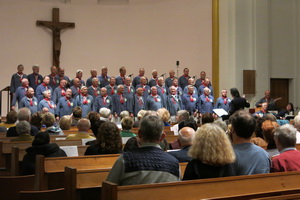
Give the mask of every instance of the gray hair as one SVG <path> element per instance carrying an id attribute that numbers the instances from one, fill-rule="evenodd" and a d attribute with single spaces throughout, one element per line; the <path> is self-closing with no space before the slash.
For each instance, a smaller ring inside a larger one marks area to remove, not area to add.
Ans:
<path id="1" fill-rule="evenodd" d="M 143 142 L 153 142 L 158 143 L 160 140 L 163 130 L 164 125 L 162 120 L 157 116 L 153 116 L 149 115 L 150 116 L 145 116 L 141 121 L 140 123 L 139 130 L 141 134 L 141 139 L 142 137 Z"/>
<path id="2" fill-rule="evenodd" d="M 104 118 L 109 118 L 109 117 L 111 114 L 111 110 L 105 107 L 102 107 L 99 111 L 100 116 Z"/>
<path id="3" fill-rule="evenodd" d="M 181 117 L 181 120 L 188 120 L 189 118 L 189 112 L 185 110 L 179 110 L 177 113 L 177 115 L 180 119 Z"/>
<path id="4" fill-rule="evenodd" d="M 36 64 L 32 66 L 32 70 L 33 69 L 39 68 L 39 66 L 40 65 Z"/>
<path id="5" fill-rule="evenodd" d="M 207 87 L 206 86 L 203 90 L 203 91 L 207 91 L 205 90 L 209 91 L 210 94 L 211 92 L 211 90 Z"/>
<path id="6" fill-rule="evenodd" d="M 158 81 L 163 80 L 165 79 L 163 77 L 159 77 L 158 80 Z"/>
<path id="7" fill-rule="evenodd" d="M 30 126 L 29 122 L 25 121 L 21 121 L 19 122 L 18 122 L 16 126 L 16 130 L 19 135 L 29 134 L 31 130 L 31 126 Z"/>
<path id="8" fill-rule="evenodd" d="M 121 121 L 124 117 L 129 116 L 130 116 L 130 113 L 127 111 L 125 110 L 121 112 L 120 115 L 120 119 Z"/>
<path id="9" fill-rule="evenodd" d="M 291 147 L 295 147 L 296 143 L 296 137 L 297 129 L 293 127 L 293 126 L 289 124 L 286 124 L 276 129 L 274 135 L 274 139 L 279 141 L 282 147 L 284 148 Z"/>
<path id="10" fill-rule="evenodd" d="M 88 119 L 84 118 L 83 118 L 79 120 L 77 126 L 78 130 L 81 131 L 88 131 L 90 129 L 91 125 L 90 121 Z"/>
<path id="11" fill-rule="evenodd" d="M 42 93 L 44 97 L 47 93 L 51 93 L 51 90 L 46 90 L 42 92 Z"/>
<path id="12" fill-rule="evenodd" d="M 140 110 L 137 114 L 137 118 L 139 119 L 143 118 L 143 117 L 147 111 L 145 110 Z"/>
<path id="13" fill-rule="evenodd" d="M 124 89 L 124 86 L 122 85 L 118 85 L 117 88 L 118 92 L 123 86 Z"/>
<path id="14" fill-rule="evenodd" d="M 21 82 L 23 83 L 29 80 L 27 78 L 23 78 Z"/>
<path id="15" fill-rule="evenodd" d="M 295 116 L 294 120 L 294 124 L 295 128 L 297 128 L 299 131 L 300 127 L 300 115 L 298 114 L 299 115 Z"/>
<path id="16" fill-rule="evenodd" d="M 225 131 L 223 132 L 227 132 L 228 128 L 226 123 L 224 121 L 220 120 L 216 120 L 212 123 L 217 125 Z"/>
<path id="17" fill-rule="evenodd" d="M 29 108 L 26 107 L 22 107 L 24 108 L 19 109 L 17 115 L 17 119 L 20 121 L 30 121 L 31 116 L 31 112 Z"/>

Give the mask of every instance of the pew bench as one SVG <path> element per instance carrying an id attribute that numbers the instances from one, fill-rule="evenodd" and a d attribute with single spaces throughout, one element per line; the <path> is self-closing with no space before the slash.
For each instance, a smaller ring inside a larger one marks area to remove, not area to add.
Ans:
<path id="1" fill-rule="evenodd" d="M 284 172 L 280 173 L 264 174 L 245 176 L 238 176 L 219 178 L 196 180 L 178 182 L 164 183 L 125 186 L 119 186 L 113 183 L 106 181 L 102 182 L 102 199 L 109 200 L 118 200 L 125 199 L 138 200 L 146 198 L 148 199 L 165 200 L 169 199 L 176 200 L 194 200 L 217 197 L 235 195 L 244 195 L 263 192 L 270 192 L 300 189 L 300 172 Z"/>

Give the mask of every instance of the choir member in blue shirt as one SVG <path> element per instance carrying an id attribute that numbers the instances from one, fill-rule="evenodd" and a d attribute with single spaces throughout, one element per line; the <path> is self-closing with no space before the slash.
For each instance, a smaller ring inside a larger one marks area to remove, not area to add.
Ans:
<path id="1" fill-rule="evenodd" d="M 158 73 L 156 69 L 155 68 L 152 72 L 152 76 L 148 83 L 148 84 L 151 89 L 152 86 L 156 86 L 158 83 Z"/>
<path id="2" fill-rule="evenodd" d="M 100 96 L 100 91 L 99 82 L 98 78 L 93 78 L 92 81 L 92 85 L 88 87 L 88 94 L 92 96 L 94 100 L 96 99 L 99 94 Z"/>
<path id="3" fill-rule="evenodd" d="M 147 85 L 147 81 L 146 77 L 141 77 L 140 82 L 141 83 L 136 86 L 136 90 L 138 88 L 143 88 L 143 96 L 146 101 L 148 97 L 151 92 L 151 90 L 149 86 Z"/>
<path id="4" fill-rule="evenodd" d="M 88 78 L 86 82 L 86 86 L 88 87 L 92 85 L 92 80 L 93 78 L 97 78 L 97 70 L 95 69 L 91 69 L 90 71 L 91 77 Z M 98 82 L 100 88 L 100 83 L 98 80 Z"/>
<path id="5" fill-rule="evenodd" d="M 124 95 L 127 100 L 127 105 L 129 109 L 128 111 L 132 113 L 133 113 L 134 102 L 134 98 L 135 90 L 133 86 L 131 84 L 131 77 L 127 77 L 125 78 L 124 91 Z"/>
<path id="6" fill-rule="evenodd" d="M 27 75 L 23 73 L 24 69 L 24 67 L 21 63 L 20 65 L 18 65 L 17 69 L 17 73 L 13 74 L 11 78 L 10 91 L 10 93 L 15 93 L 16 89 L 21 86 L 22 82 L 23 77 L 24 78 L 27 78 Z"/>
<path id="7" fill-rule="evenodd" d="M 28 90 L 26 92 L 26 96 L 20 101 L 19 106 L 18 104 L 19 109 L 25 107 L 29 108 L 31 112 L 32 116 L 35 112 L 37 112 L 38 103 L 37 99 L 34 95 L 34 91 L 33 88 L 28 88 Z"/>
<path id="8" fill-rule="evenodd" d="M 173 80 L 173 86 L 175 87 L 177 95 L 182 96 L 183 92 L 182 88 L 180 86 L 179 88 L 178 82 L 178 78 L 175 77 Z"/>
<path id="9" fill-rule="evenodd" d="M 57 104 L 60 98 L 66 95 L 66 82 L 67 84 L 66 80 L 62 79 L 61 81 L 60 79 L 60 83 L 59 87 L 55 88 L 52 96 L 52 99 L 55 104 Z"/>
<path id="10" fill-rule="evenodd" d="M 75 101 L 72 97 L 72 91 L 69 87 L 69 89 L 66 89 L 66 94 L 60 98 L 57 104 L 56 111 L 56 117 L 57 115 L 60 119 L 61 118 L 66 115 L 71 115 L 72 113 L 73 108 L 76 107 L 75 102 Z"/>
<path id="11" fill-rule="evenodd" d="M 126 68 L 123 66 L 119 69 L 120 75 L 116 77 L 116 85 L 124 85 L 125 83 Z"/>
<path id="12" fill-rule="evenodd" d="M 214 97 L 210 95 L 210 90 L 207 86 L 205 89 L 204 87 L 204 92 L 200 97 L 200 102 L 199 106 L 201 114 L 207 113 L 211 113 L 213 112 L 214 102 Z"/>
<path id="13" fill-rule="evenodd" d="M 154 87 L 151 87 L 151 95 L 148 96 L 146 102 L 146 109 L 149 110 L 157 111 L 159 109 L 164 107 L 163 103 L 162 98 L 158 95 L 156 86 L 152 86 Z"/>
<path id="14" fill-rule="evenodd" d="M 205 71 L 201 71 L 200 74 L 200 78 L 196 80 L 195 86 L 198 90 L 200 86 L 204 83 L 206 76 L 206 72 Z"/>
<path id="15" fill-rule="evenodd" d="M 194 94 L 198 96 L 199 96 L 198 93 L 197 89 L 194 85 L 195 83 L 194 78 L 189 78 L 188 81 L 188 86 L 187 86 L 184 88 L 183 93 L 183 94 L 187 94 L 188 92 L 188 87 L 190 85 L 192 85 L 194 88 Z"/>
<path id="16" fill-rule="evenodd" d="M 218 98 L 215 105 L 215 108 L 221 108 L 225 110 L 227 112 L 229 112 L 229 108 L 231 100 L 231 99 L 227 97 L 227 90 L 223 89 L 221 92 L 221 97 Z"/>
<path id="17" fill-rule="evenodd" d="M 107 75 L 108 71 L 108 68 L 105 66 L 103 66 L 101 70 L 101 75 L 99 76 L 98 77 L 100 84 L 100 86 L 101 88 L 107 86 L 109 84 L 110 80 L 110 76 Z"/>
<path id="18" fill-rule="evenodd" d="M 76 77 L 73 81 L 73 86 L 70 87 L 72 91 L 72 98 L 75 99 L 76 99 L 76 97 L 80 94 L 81 88 L 81 83 L 79 79 L 77 78 Z"/>
<path id="19" fill-rule="evenodd" d="M 43 91 L 43 97 L 44 97 L 38 104 L 38 111 L 43 111 L 45 107 L 46 108 L 50 111 L 48 112 L 50 112 L 54 115 L 55 115 L 55 111 L 56 107 L 55 103 L 51 100 L 51 92 L 50 90 L 47 90 Z"/>
<path id="20" fill-rule="evenodd" d="M 50 79 L 49 85 L 50 85 L 53 90 L 59 85 L 60 81 L 56 79 L 57 71 L 57 67 L 55 66 L 53 66 L 49 69 L 51 70 L 51 74 L 48 75 Z"/>
<path id="21" fill-rule="evenodd" d="M 213 94 L 213 87 L 211 86 L 210 79 L 207 77 L 206 77 L 204 82 L 203 82 L 198 89 L 199 96 L 203 94 L 204 92 L 204 88 L 207 87 L 209 88 L 211 92 L 210 93 L 211 96 L 215 96 Z"/>
<path id="22" fill-rule="evenodd" d="M 78 69 L 76 72 L 76 77 L 74 78 L 78 78 L 80 81 L 82 86 L 85 86 L 85 82 L 86 81 L 82 80 L 83 72 L 81 69 Z M 73 84 L 74 79 L 73 78 L 70 82 L 71 87 Z"/>
<path id="23" fill-rule="evenodd" d="M 46 75 L 43 79 L 43 83 L 39 85 L 36 89 L 36 96 L 38 100 L 39 103 L 44 97 L 43 94 L 44 91 L 50 90 L 52 94 L 53 92 L 53 91 L 50 85 L 49 86 L 50 78 L 47 76 Z"/>
<path id="24" fill-rule="evenodd" d="M 194 88 L 191 84 L 188 88 L 188 93 L 182 95 L 183 109 L 187 110 L 190 114 L 194 114 L 194 115 L 199 111 L 198 108 L 199 99 L 197 95 L 194 94 Z"/>
<path id="25" fill-rule="evenodd" d="M 138 86 L 141 82 L 141 77 L 143 77 L 145 73 L 145 69 L 144 68 L 140 68 L 139 71 L 139 75 L 135 77 L 134 78 L 132 82 L 133 87 L 137 88 L 137 84 Z M 147 80 L 146 83 L 147 85 Z"/>
<path id="26" fill-rule="evenodd" d="M 57 83 L 59 84 L 61 82 L 59 81 L 63 79 L 67 81 L 67 87 L 70 87 L 70 80 L 68 76 L 65 76 L 65 69 L 63 68 L 59 68 L 58 73 L 56 76 Z"/>
<path id="27" fill-rule="evenodd" d="M 82 117 L 86 117 L 89 112 L 92 111 L 93 105 L 93 101 L 94 103 L 93 97 L 90 95 L 88 95 L 88 90 L 86 86 L 83 86 L 81 89 L 81 94 L 79 94 L 76 98 L 75 102 L 76 106 L 80 106 L 82 109 Z"/>
<path id="28" fill-rule="evenodd" d="M 120 120 L 120 113 L 123 111 L 128 110 L 127 104 L 127 100 L 123 93 L 124 93 L 124 87 L 123 85 L 119 85 L 118 87 L 117 85 L 117 93 L 112 96 L 113 102 L 113 114 L 115 122 L 119 122 Z"/>
<path id="29" fill-rule="evenodd" d="M 158 80 L 158 84 L 156 85 L 157 89 L 158 96 L 159 95 L 162 99 L 164 108 L 165 106 L 166 108 L 167 94 L 167 88 L 164 86 L 165 82 L 163 77 L 159 77 Z"/>
<path id="30" fill-rule="evenodd" d="M 100 95 L 96 97 L 96 99 L 94 101 L 93 107 L 93 111 L 98 112 L 99 112 L 100 109 L 104 107 L 110 109 L 112 113 L 113 109 L 113 101 L 111 97 L 107 95 L 107 89 L 104 87 L 103 86 L 100 90 Z"/>
<path id="31" fill-rule="evenodd" d="M 117 88 L 116 81 L 115 77 L 112 76 L 110 79 L 109 84 L 105 86 L 107 90 L 107 94 L 112 97 L 113 95 L 117 93 Z"/>
<path id="32" fill-rule="evenodd" d="M 29 86 L 33 88 L 35 91 L 38 86 L 39 85 L 41 84 L 43 79 L 42 75 L 39 74 L 39 65 L 35 64 L 37 65 L 35 65 L 32 67 L 33 73 L 28 75 L 27 80 L 28 78 L 29 84 Z"/>
<path id="33" fill-rule="evenodd" d="M 183 91 L 184 89 L 188 84 L 188 79 L 190 78 L 189 74 L 189 70 L 188 68 L 184 68 L 183 73 L 183 75 L 179 77 L 178 81 L 179 83 L 179 85 L 182 89 Z"/>
<path id="34" fill-rule="evenodd" d="M 23 78 L 25 79 L 22 79 L 22 85 L 17 88 L 13 96 L 12 105 L 11 103 L 12 107 L 11 106 L 12 110 L 16 110 L 15 109 L 16 102 L 20 103 L 20 101 L 24 98 L 29 87 L 29 83 L 27 78 Z"/>
<path id="35" fill-rule="evenodd" d="M 173 86 L 172 86 L 168 89 L 170 89 L 170 93 L 167 97 L 166 103 L 167 103 L 166 107 L 170 114 L 172 121 L 174 121 L 178 111 L 183 109 L 182 101 L 181 97 L 177 94 L 176 88 Z"/>
<path id="36" fill-rule="evenodd" d="M 169 76 L 170 77 L 166 78 L 165 82 L 165 86 L 168 88 L 169 88 L 173 85 L 173 81 L 176 77 L 175 76 L 175 72 L 172 68 L 169 72 Z"/>
<path id="37" fill-rule="evenodd" d="M 136 93 L 134 97 L 134 107 L 133 112 L 135 117 L 137 117 L 137 115 L 140 110 L 144 110 L 146 109 L 145 106 L 145 100 L 143 96 L 143 89 L 141 88 L 137 88 Z"/>

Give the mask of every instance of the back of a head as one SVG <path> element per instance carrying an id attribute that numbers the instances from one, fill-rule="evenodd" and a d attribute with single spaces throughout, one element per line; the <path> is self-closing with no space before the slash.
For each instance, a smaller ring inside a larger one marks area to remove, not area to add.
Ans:
<path id="1" fill-rule="evenodd" d="M 19 135 L 30 134 L 31 128 L 30 124 L 28 123 L 30 122 L 24 121 L 19 121 L 16 126 L 16 130 Z"/>
<path id="2" fill-rule="evenodd" d="M 47 127 L 53 126 L 55 122 L 55 117 L 52 113 L 48 112 L 44 114 L 43 113 L 42 119 L 42 123 Z"/>
<path id="3" fill-rule="evenodd" d="M 73 112 L 73 117 L 76 119 L 81 119 L 82 117 L 82 108 L 78 106 L 74 107 L 76 108 L 73 108 L 72 114 Z"/>
<path id="4" fill-rule="evenodd" d="M 224 121 L 220 120 L 217 120 L 212 123 L 216 125 L 217 125 L 221 128 L 226 132 L 228 131 L 228 127 L 226 123 Z"/>
<path id="5" fill-rule="evenodd" d="M 42 124 L 42 113 L 43 112 L 39 111 L 37 112 L 36 112 L 32 115 L 31 120 L 31 124 L 35 126 L 39 129 L 41 128 Z"/>
<path id="6" fill-rule="evenodd" d="M 197 124 L 195 120 L 191 118 L 191 119 L 186 120 L 182 121 L 179 122 L 178 126 L 178 130 L 180 130 L 185 127 L 189 127 L 195 130 L 195 132 L 198 128 Z"/>
<path id="7" fill-rule="evenodd" d="M 218 126 L 214 124 L 210 123 L 202 126 L 198 129 L 192 145 L 188 153 L 193 159 L 197 159 L 203 162 L 203 163 L 216 166 L 228 164 L 234 162 L 235 158 L 235 154 L 232 147 L 231 143 L 225 132 Z"/>
<path id="8" fill-rule="evenodd" d="M 18 120 L 21 121 L 25 121 L 23 120 L 27 121 L 30 121 L 31 116 L 31 112 L 29 108 L 25 107 L 24 107 L 20 109 L 19 108 L 17 115 Z"/>
<path id="9" fill-rule="evenodd" d="M 98 130 L 97 140 L 97 144 L 101 147 L 102 150 L 108 153 L 119 153 L 122 148 L 122 144 L 121 139 L 120 132 L 118 128 L 115 123 L 106 121 L 107 122 L 102 123 Z"/>
<path id="10" fill-rule="evenodd" d="M 35 138 L 32 143 L 32 146 L 40 146 L 44 145 L 49 144 L 50 140 L 50 137 L 48 133 L 46 132 L 39 132 L 39 133 L 35 135 Z"/>
<path id="11" fill-rule="evenodd" d="M 124 117 L 121 121 L 122 129 L 125 130 L 131 130 L 133 126 L 134 121 L 133 120 L 130 116 L 128 116 Z"/>
<path id="12" fill-rule="evenodd" d="M 263 135 L 267 143 L 270 144 L 275 145 L 274 136 L 275 131 L 279 126 L 280 125 L 276 122 L 268 120 L 267 120 L 262 123 L 262 127 Z"/>
<path id="13" fill-rule="evenodd" d="M 66 115 L 62 117 L 59 122 L 59 125 L 62 130 L 70 130 L 72 121 L 72 119 L 70 115 Z"/>
<path id="14" fill-rule="evenodd" d="M 195 130 L 189 127 L 185 127 L 183 128 L 179 131 L 178 138 L 180 142 L 180 145 L 183 146 L 191 145 L 193 140 L 195 136 Z"/>
<path id="15" fill-rule="evenodd" d="M 294 121 L 294 125 L 299 131 L 300 129 L 300 117 L 299 113 L 296 117 L 295 115 Z"/>
<path id="16" fill-rule="evenodd" d="M 237 88 L 232 88 L 231 87 L 230 92 L 233 97 L 240 97 L 240 94 Z"/>
<path id="17" fill-rule="evenodd" d="M 164 125 L 162 120 L 157 116 L 156 116 L 148 115 L 150 116 L 145 116 L 141 121 L 140 123 L 139 132 L 144 143 L 145 142 L 158 143 L 160 140 L 162 133 Z"/>
<path id="18" fill-rule="evenodd" d="M 289 124 L 284 124 L 286 125 L 281 126 L 275 130 L 274 139 L 278 141 L 281 145 L 283 148 L 294 147 L 296 146 L 296 140 L 297 129 L 293 127 L 293 126 Z"/>
<path id="19" fill-rule="evenodd" d="M 207 123 L 213 123 L 214 121 L 213 115 L 210 113 L 204 113 L 202 116 L 202 125 L 206 124 Z"/>
<path id="20" fill-rule="evenodd" d="M 105 122 L 107 121 L 100 120 L 92 124 L 91 125 L 91 129 L 95 136 L 97 137 L 99 128 L 104 122 Z"/>
<path id="21" fill-rule="evenodd" d="M 17 120 L 17 112 L 15 111 L 11 111 L 7 113 L 6 118 L 6 123 L 9 124 L 14 124 Z"/>
<path id="22" fill-rule="evenodd" d="M 111 110 L 107 108 L 104 107 L 99 110 L 100 116 L 103 118 L 107 118 L 105 119 L 109 118 L 110 114 L 111 116 Z"/>
<path id="23" fill-rule="evenodd" d="M 83 118 L 79 120 L 77 126 L 77 127 L 79 131 L 88 132 L 88 131 L 90 128 L 91 124 L 89 120 L 85 118 Z"/>
<path id="24" fill-rule="evenodd" d="M 145 110 L 140 110 L 137 114 L 137 116 L 138 120 L 142 119 L 145 114 L 147 111 Z"/>
<path id="25" fill-rule="evenodd" d="M 181 110 L 177 112 L 177 114 L 179 121 L 188 120 L 190 115 L 189 116 L 189 112 L 186 110 Z"/>
<path id="26" fill-rule="evenodd" d="M 161 108 L 157 110 L 157 113 L 160 118 L 165 122 L 168 122 L 170 118 L 170 114 L 168 110 L 165 108 Z"/>
<path id="27" fill-rule="evenodd" d="M 130 116 L 130 113 L 127 111 L 125 110 L 121 112 L 120 115 L 120 119 L 122 119 L 127 116 Z"/>
<path id="28" fill-rule="evenodd" d="M 232 125 L 232 129 L 238 137 L 249 139 L 252 135 L 255 129 L 256 125 L 256 121 L 254 117 L 250 114 L 247 112 L 243 110 L 238 110 L 240 111 L 236 111 L 229 119 Z"/>

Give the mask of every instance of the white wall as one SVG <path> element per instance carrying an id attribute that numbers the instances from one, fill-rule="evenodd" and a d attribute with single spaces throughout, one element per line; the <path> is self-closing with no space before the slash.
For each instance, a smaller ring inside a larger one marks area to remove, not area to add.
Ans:
<path id="1" fill-rule="evenodd" d="M 72 0 L 65 4 L 63 0 L 53 0 L 49 1 L 41 0 L 0 0 L 0 42 L 1 46 L 0 57 L 1 78 L 0 89 L 8 85 L 11 75 L 16 72 L 17 65 L 22 63 L 25 67 L 25 73 L 31 73 L 31 66 L 38 63 L 41 67 L 41 75 L 49 74 L 49 68 L 52 63 L 52 39 L 51 32 L 35 25 L 37 20 L 52 20 L 52 7 L 60 7 L 60 21 L 75 22 L 75 29 L 64 30 L 61 37 L 62 43 L 61 64 L 66 70 L 66 74 L 75 77 L 75 70 L 80 68 L 84 70 L 84 79 L 89 77 L 89 69 L 94 68 L 100 69 L 103 65 L 108 66 L 110 75 L 117 75 L 119 67 L 126 66 L 129 74 L 133 73 L 137 75 L 139 66 L 146 68 L 146 75 L 150 76 L 151 69 L 158 69 L 159 74 L 167 73 L 170 68 L 176 69 L 176 60 L 180 60 L 180 68 L 179 75 L 181 75 L 183 67 L 190 67 L 190 74 L 199 76 L 201 70 L 205 70 L 210 78 L 212 71 L 212 11 L 211 1 L 205 0 L 128 0 L 129 4 L 109 5 L 98 5 L 96 0 Z"/>
<path id="2" fill-rule="evenodd" d="M 220 77 L 220 88 L 224 87 L 226 88 L 237 87 L 243 94 L 243 70 L 256 70 L 256 95 L 246 95 L 247 99 L 251 101 L 251 106 L 254 107 L 255 102 L 264 96 L 264 91 L 270 88 L 270 78 L 290 78 L 290 94 L 289 99 L 295 106 L 299 106 L 299 59 L 298 61 L 300 44 L 299 41 L 299 17 L 300 6 L 297 0 L 220 0 L 220 69 L 224 75 Z M 226 71 L 231 73 L 226 75 Z"/>

